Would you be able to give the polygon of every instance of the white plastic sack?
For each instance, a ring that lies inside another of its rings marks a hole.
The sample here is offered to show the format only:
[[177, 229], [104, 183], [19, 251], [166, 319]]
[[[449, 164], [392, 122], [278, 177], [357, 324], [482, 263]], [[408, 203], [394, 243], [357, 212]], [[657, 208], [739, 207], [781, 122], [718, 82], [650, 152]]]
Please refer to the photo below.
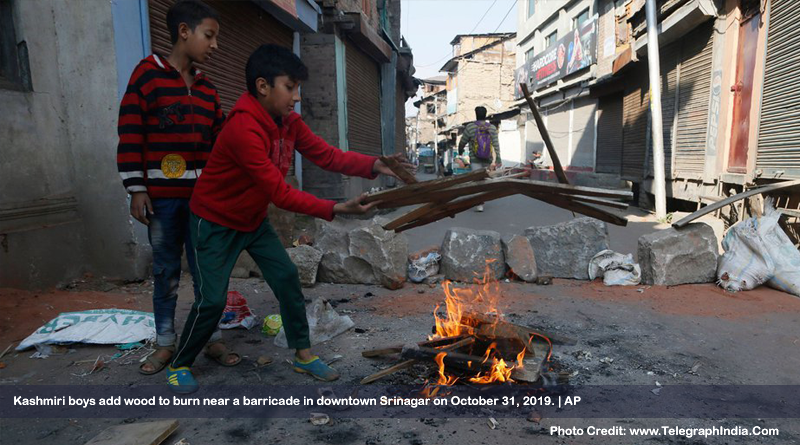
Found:
[[800, 296], [800, 254], [778, 223], [780, 212], [775, 209], [771, 199], [766, 199], [765, 204], [765, 212], [761, 218], [750, 218], [731, 227], [725, 236], [722, 244], [725, 251], [719, 263], [717, 272], [718, 284], [728, 291], [749, 290], [765, 283], [771, 287]]
[[138, 311], [117, 309], [101, 309], [76, 312], [62, 313], [38, 329], [18, 345], [16, 350], [21, 351], [39, 344], [86, 343], [95, 344], [122, 344], [155, 339], [154, 317], [152, 313]]
[[[308, 320], [310, 336], [310, 341], [312, 346], [329, 340], [353, 327], [354, 323], [349, 316], [340, 316], [333, 308], [328, 301], [318, 297], [306, 310], [306, 315]], [[288, 348], [288, 344], [285, 332], [282, 326], [274, 341], [274, 345], [284, 348]]]
[[441, 259], [441, 253], [434, 251], [409, 262], [408, 267], [408, 276], [410, 280], [415, 283], [420, 283], [429, 277], [437, 274], [439, 270], [439, 262]]
[[631, 254], [625, 255], [609, 250], [603, 250], [595, 255], [589, 262], [588, 271], [590, 280], [594, 280], [597, 277], [603, 277], [604, 284], [608, 286], [625, 285], [636, 285], [640, 283], [641, 277], [641, 270], [639, 264], [635, 263]]

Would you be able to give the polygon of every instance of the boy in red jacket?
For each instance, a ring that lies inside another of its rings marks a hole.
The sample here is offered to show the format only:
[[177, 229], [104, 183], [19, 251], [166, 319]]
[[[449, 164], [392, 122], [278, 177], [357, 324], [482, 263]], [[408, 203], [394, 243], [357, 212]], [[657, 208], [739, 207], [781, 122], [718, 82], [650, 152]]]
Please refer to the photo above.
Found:
[[362, 204], [365, 194], [343, 203], [320, 199], [291, 187], [284, 181], [295, 149], [322, 169], [372, 179], [381, 173], [394, 176], [390, 169], [377, 158], [350, 151], [342, 152], [315, 135], [293, 110], [300, 97], [299, 92], [300, 82], [308, 79], [308, 70], [299, 58], [288, 49], [274, 45], [262, 45], [250, 56], [246, 68], [247, 92], [242, 95], [230, 113], [191, 199], [191, 228], [197, 264], [200, 291], [189, 313], [178, 349], [167, 372], [169, 388], [178, 393], [191, 393], [199, 388], [189, 368], [211, 335], [224, 309], [230, 274], [240, 253], [245, 250], [253, 257], [279, 301], [281, 316], [289, 347], [295, 349], [294, 370], [325, 381], [337, 380], [339, 374], [311, 353], [304, 299], [297, 271], [267, 218], [267, 209], [270, 202], [283, 209], [330, 220], [337, 214], [358, 214], [367, 212], [376, 203]]
[[[166, 57], [154, 54], [141, 61], [133, 72], [120, 107], [118, 128], [119, 140], [117, 159], [119, 173], [130, 196], [130, 211], [133, 218], [148, 226], [148, 238], [152, 247], [154, 284], [153, 305], [156, 329], [156, 350], [138, 369], [144, 375], [154, 374], [164, 369], [175, 351], [176, 338], [174, 319], [181, 268], [181, 257], [185, 245], [196, 296], [198, 292], [194, 258], [189, 237], [189, 201], [196, 179], [204, 168], [212, 148], [213, 140], [224, 121], [216, 88], [193, 64], [204, 63], [216, 48], [219, 26], [217, 12], [199, 1], [185, 0], [174, 4], [167, 13], [167, 25], [173, 47]], [[221, 334], [217, 330], [210, 339], [207, 353], [223, 365], [233, 366], [242, 360], [238, 355], [229, 351], [221, 341]]]

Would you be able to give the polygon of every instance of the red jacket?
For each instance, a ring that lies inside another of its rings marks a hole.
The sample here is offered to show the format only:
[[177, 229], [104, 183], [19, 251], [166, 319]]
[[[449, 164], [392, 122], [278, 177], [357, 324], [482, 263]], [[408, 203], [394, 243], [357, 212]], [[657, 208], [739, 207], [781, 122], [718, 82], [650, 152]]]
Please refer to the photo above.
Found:
[[373, 179], [377, 176], [372, 170], [376, 158], [353, 152], [343, 152], [327, 143], [313, 133], [295, 112], [285, 118], [282, 126], [278, 127], [268, 113], [252, 95], [245, 93], [240, 97], [227, 119], [202, 174], [196, 183], [189, 207], [197, 216], [238, 231], [249, 232], [256, 230], [266, 217], [268, 204], [272, 202], [280, 208], [329, 220], [333, 219], [333, 208], [335, 201], [320, 199], [311, 194], [294, 189], [284, 181], [295, 149], [317, 165], [326, 170]]
[[153, 54], [140, 62], [133, 72], [120, 107], [118, 126], [119, 142], [117, 153], [118, 170], [123, 180], [123, 184], [130, 193], [147, 191], [151, 198], [190, 198], [196, 179], [203, 170], [212, 148], [214, 138], [220, 130], [224, 118], [216, 88], [195, 68], [195, 82], [189, 89], [178, 71], [170, 65], [163, 57]]

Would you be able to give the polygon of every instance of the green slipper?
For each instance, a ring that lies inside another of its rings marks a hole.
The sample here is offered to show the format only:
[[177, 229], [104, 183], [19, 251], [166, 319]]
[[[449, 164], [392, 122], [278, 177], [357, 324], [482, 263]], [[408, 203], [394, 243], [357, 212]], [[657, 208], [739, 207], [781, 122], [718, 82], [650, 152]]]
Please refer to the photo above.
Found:
[[172, 366], [168, 366], [166, 373], [167, 373], [168, 387], [174, 392], [180, 394], [190, 394], [198, 390], [199, 386], [188, 367], [173, 368]]
[[323, 381], [332, 381], [337, 380], [340, 376], [338, 372], [320, 360], [318, 356], [314, 356], [310, 361], [304, 362], [295, 357], [293, 364], [295, 372], [308, 374], [317, 379]]

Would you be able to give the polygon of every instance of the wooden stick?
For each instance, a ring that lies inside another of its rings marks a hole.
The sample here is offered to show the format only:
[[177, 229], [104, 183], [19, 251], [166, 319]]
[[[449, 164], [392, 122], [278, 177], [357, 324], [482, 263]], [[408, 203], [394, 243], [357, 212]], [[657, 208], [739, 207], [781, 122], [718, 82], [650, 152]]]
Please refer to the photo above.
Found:
[[[368, 384], [401, 370], [413, 366], [418, 360], [414, 359], [410, 359], [366, 377], [359, 383], [364, 384]], [[457, 349], [475, 343], [475, 337], [467, 337], [466, 338], [446, 346], [439, 350], [437, 349], [432, 349], [438, 353], [444, 351], [452, 351]]]
[[489, 201], [512, 195], [516, 193], [512, 188], [507, 190], [499, 190], [478, 194], [462, 200], [452, 202], [445, 205], [438, 209], [433, 213], [410, 223], [405, 224], [395, 229], [397, 233], [437, 221], [449, 216], [451, 217], [457, 214], [476, 206]]
[[13, 346], [13, 342], [1, 353], [0, 354], [0, 359], [2, 359], [8, 352], [12, 347]]
[[[507, 326], [521, 332], [525, 332], [528, 335], [539, 334], [548, 338], [552, 344], [565, 345], [576, 345], [578, 340], [565, 336], [549, 333], [537, 327], [525, 326], [514, 324], [504, 320], [497, 321], [497, 317], [493, 315], [487, 315], [474, 312], [466, 312], [462, 314], [462, 323], [469, 320], [475, 320], [482, 324], [492, 325], [494, 324]], [[527, 338], [522, 342], [527, 343]]]
[[441, 189], [468, 182], [482, 180], [489, 177], [489, 173], [484, 169], [480, 169], [469, 173], [428, 181], [421, 182], [394, 189], [377, 192], [369, 195], [365, 198], [364, 203], [367, 203], [379, 200], [382, 201], [389, 201], [409, 196], [428, 191]]
[[[489, 370], [493, 367], [493, 362], [483, 359], [485, 358], [456, 352], [447, 352], [443, 359], [446, 366], [455, 367], [467, 371], [477, 372], [483, 370]], [[431, 361], [443, 351], [431, 348], [421, 347], [412, 347], [408, 348], [404, 348], [401, 355], [404, 358]]]
[[409, 171], [405, 169], [397, 159], [393, 157], [382, 156], [378, 158], [406, 184], [413, 184], [419, 182]]
[[623, 226], [627, 225], [628, 220], [608, 211], [570, 200], [561, 196], [549, 196], [535, 193], [531, 193], [526, 191], [523, 194], [553, 205], [607, 222], [613, 224]]
[[436, 208], [440, 203], [433, 202], [419, 207], [401, 216], [382, 227], [386, 230], [394, 230], [403, 225], [414, 221], [420, 218]]
[[564, 184], [570, 184], [565, 174], [551, 139], [538, 110], [525, 83], [520, 83], [521, 88], [527, 103], [535, 120], [540, 133], [545, 144], [553, 164], [554, 171], [559, 181]]
[[[462, 340], [467, 336], [464, 335], [457, 336], [454, 336], [438, 338], [431, 340], [420, 342], [417, 344], [420, 346], [435, 347], [448, 346]], [[362, 356], [367, 358], [383, 356], [401, 352], [404, 345], [395, 345], [388, 347], [363, 351]]]

